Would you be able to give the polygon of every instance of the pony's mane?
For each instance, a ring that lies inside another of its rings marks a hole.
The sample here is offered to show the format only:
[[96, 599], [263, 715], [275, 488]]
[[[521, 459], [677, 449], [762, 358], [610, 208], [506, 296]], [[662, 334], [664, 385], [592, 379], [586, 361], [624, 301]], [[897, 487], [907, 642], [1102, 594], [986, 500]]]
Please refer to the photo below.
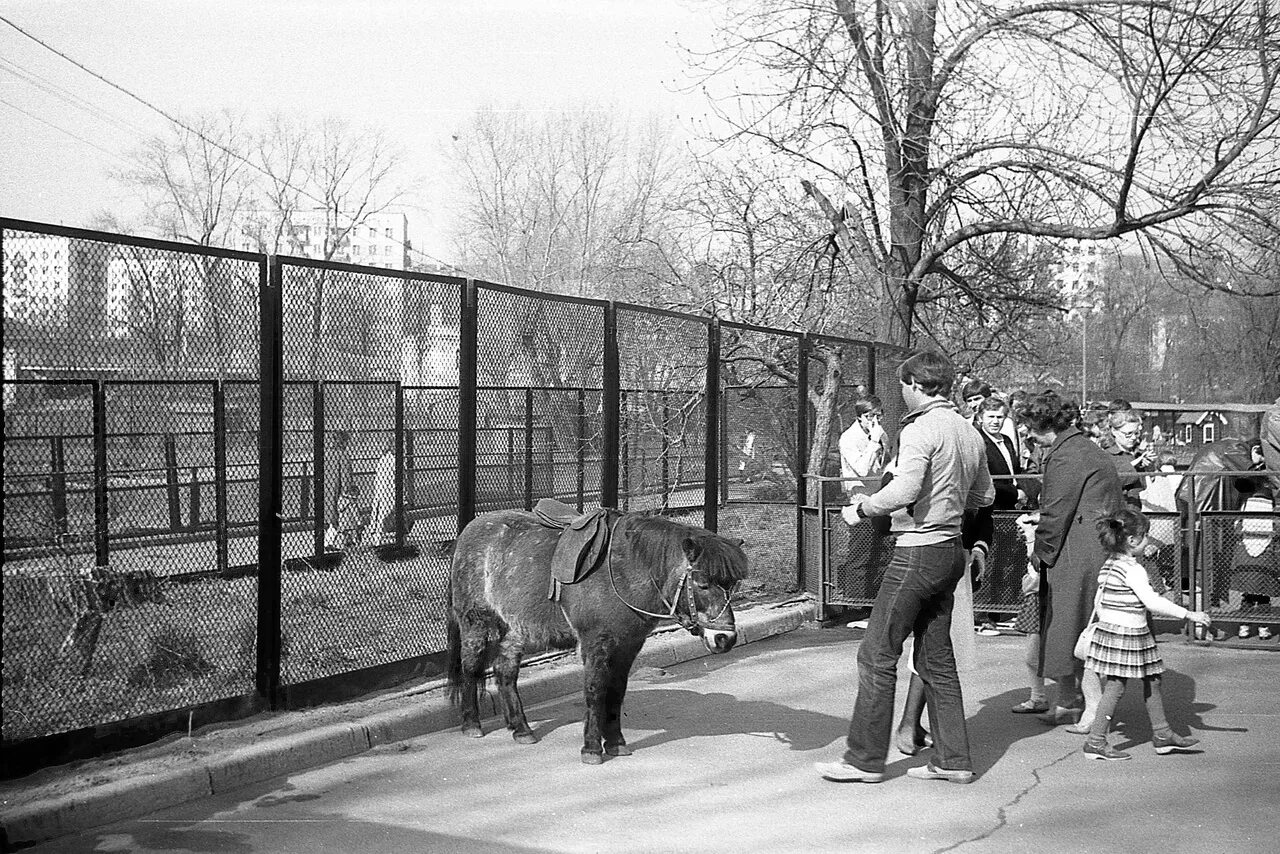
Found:
[[707, 573], [712, 582], [726, 587], [749, 576], [747, 556], [737, 543], [705, 529], [692, 527], [660, 516], [629, 517], [626, 532], [632, 549], [643, 562], [669, 567], [683, 558], [683, 543], [686, 538], [694, 539], [700, 551], [697, 565]]

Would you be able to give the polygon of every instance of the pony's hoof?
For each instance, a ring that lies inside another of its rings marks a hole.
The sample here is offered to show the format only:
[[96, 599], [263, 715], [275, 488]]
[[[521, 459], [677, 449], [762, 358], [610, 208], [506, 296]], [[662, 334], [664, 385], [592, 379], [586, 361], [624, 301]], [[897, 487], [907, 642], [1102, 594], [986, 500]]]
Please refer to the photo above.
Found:
[[581, 760], [583, 764], [590, 765], [601, 765], [604, 761], [603, 753], [584, 750], [581, 753]]
[[632, 755], [632, 751], [627, 744], [619, 744], [605, 747], [605, 752], [610, 756], [628, 756]]
[[516, 743], [528, 745], [536, 744], [538, 740], [537, 736], [531, 732], [525, 732], [523, 733], [513, 733], [513, 739]]
[[481, 738], [485, 734], [482, 728], [478, 726], [463, 726], [461, 730], [464, 735], [471, 738]]

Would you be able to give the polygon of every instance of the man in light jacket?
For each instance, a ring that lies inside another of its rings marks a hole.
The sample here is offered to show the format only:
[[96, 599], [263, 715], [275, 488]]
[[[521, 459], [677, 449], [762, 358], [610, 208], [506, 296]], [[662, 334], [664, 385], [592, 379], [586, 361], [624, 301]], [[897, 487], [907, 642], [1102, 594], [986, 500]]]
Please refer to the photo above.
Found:
[[964, 512], [991, 504], [995, 496], [981, 437], [950, 401], [955, 369], [943, 355], [922, 351], [900, 364], [898, 376], [908, 413], [903, 419], [893, 480], [871, 496], [853, 496], [842, 512], [848, 522], [890, 514], [897, 544], [881, 585], [858, 654], [859, 686], [842, 759], [814, 765], [823, 777], [837, 782], [882, 782], [892, 732], [898, 661], [906, 638], [914, 632], [913, 666], [924, 682], [936, 755], [928, 765], [908, 770], [911, 777], [965, 783], [974, 780], [961, 692], [950, 635], [950, 625], [954, 591], [967, 567], [960, 537]]

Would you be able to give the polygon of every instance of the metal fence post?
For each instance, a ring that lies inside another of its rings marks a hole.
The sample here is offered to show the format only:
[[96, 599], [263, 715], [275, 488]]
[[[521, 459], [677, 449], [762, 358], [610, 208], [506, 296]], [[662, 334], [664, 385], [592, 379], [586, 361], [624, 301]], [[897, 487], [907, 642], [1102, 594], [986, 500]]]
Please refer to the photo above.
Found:
[[585, 390], [580, 388], [576, 391], [576, 446], [577, 450], [576, 465], [576, 487], [577, 497], [576, 506], [580, 513], [584, 511], [585, 497], [586, 431]]
[[600, 506], [618, 508], [619, 486], [620, 442], [619, 408], [620, 404], [620, 359], [616, 305], [611, 301], [605, 306], [604, 325], [603, 374], [601, 407], [602, 411], [602, 453], [600, 481]]
[[109, 515], [106, 406], [104, 381], [95, 379], [92, 386], [93, 402], [94, 471], [94, 498], [95, 518], [94, 537], [96, 566], [105, 567], [109, 565]]
[[[404, 388], [402, 383], [396, 382], [395, 389], [394, 462], [395, 466], [394, 482], [395, 496], [395, 543], [398, 550], [404, 547], [407, 533], [405, 515], [405, 413]], [[375, 538], [380, 539], [384, 520], [372, 520]]]
[[178, 469], [176, 447], [176, 437], [170, 432], [166, 432], [163, 437], [163, 448], [169, 527], [172, 532], [180, 532], [183, 528], [182, 517], [180, 503], [180, 491], [178, 479]]
[[808, 453], [808, 400], [809, 372], [808, 365], [811, 342], [807, 333], [801, 335], [798, 344], [796, 419], [796, 469], [797, 557], [797, 581], [802, 584], [807, 580], [805, 542], [804, 508], [807, 498], [807, 480], [805, 475]]
[[[631, 492], [631, 477], [630, 454], [631, 448], [628, 392], [619, 390], [619, 500], [629, 499]], [[626, 509], [619, 504], [619, 509]]]
[[867, 387], [869, 395], [874, 395], [878, 393], [876, 381], [876, 348], [874, 344], [867, 344]]
[[721, 506], [727, 506], [729, 499], [729, 449], [727, 444], [729, 440], [728, 417], [728, 391], [721, 387], [716, 410], [719, 421], [720, 441], [725, 444], [724, 451], [720, 456], [718, 471], [719, 475], [719, 502]]
[[475, 517], [476, 509], [477, 400], [478, 320], [478, 296], [475, 281], [469, 277], [461, 287], [460, 306], [458, 446], [458, 484], [457, 529], [459, 533]]
[[719, 318], [713, 317], [708, 327], [708, 342], [704, 404], [705, 436], [704, 461], [704, 527], [713, 532], [718, 530], [719, 489], [720, 429], [719, 406], [721, 381], [721, 330]]
[[314, 512], [313, 537], [313, 552], [317, 561], [324, 555], [324, 544], [327, 510], [325, 495], [325, 389], [323, 380], [315, 380], [312, 384], [313, 422], [312, 429], [314, 478], [312, 483]]
[[68, 532], [68, 518], [64, 437], [59, 435], [51, 437], [51, 500], [55, 534], [60, 541]]
[[531, 511], [533, 506], [533, 474], [534, 428], [533, 421], [534, 415], [533, 392], [530, 387], [523, 390], [524, 398], [525, 427], [524, 448], [525, 459], [523, 492], [524, 496], [524, 507], [525, 511]]
[[669, 430], [671, 417], [668, 391], [660, 391], [661, 409], [661, 454], [660, 458], [661, 468], [662, 506], [664, 510], [668, 508], [670, 489], [670, 459], [671, 447]]
[[259, 476], [258, 549], [258, 604], [256, 686], [258, 696], [273, 708], [277, 705], [280, 683], [281, 635], [281, 547], [283, 410], [282, 317], [282, 269], [278, 256], [263, 260], [260, 270], [259, 323], [260, 327]]
[[214, 487], [216, 528], [215, 533], [216, 565], [219, 573], [225, 573], [229, 564], [227, 486], [227, 459], [225, 389], [223, 380], [214, 380], [213, 386], [214, 456]]

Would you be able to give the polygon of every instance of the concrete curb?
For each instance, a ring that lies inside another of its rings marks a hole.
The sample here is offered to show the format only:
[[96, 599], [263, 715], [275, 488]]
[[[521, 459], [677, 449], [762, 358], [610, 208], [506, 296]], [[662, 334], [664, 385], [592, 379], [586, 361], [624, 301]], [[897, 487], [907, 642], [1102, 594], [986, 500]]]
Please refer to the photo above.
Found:
[[[413, 690], [397, 700], [397, 707], [350, 720], [274, 737], [265, 737], [251, 745], [204, 758], [185, 768], [136, 774], [89, 789], [0, 808], [4, 851], [164, 809], [362, 753], [370, 748], [457, 726], [457, 713], [448, 702], [443, 683]], [[738, 646], [788, 632], [816, 618], [817, 607], [812, 600], [752, 608], [737, 615]], [[582, 666], [559, 659], [560, 666], [541, 669], [535, 664], [522, 674], [520, 693], [529, 706], [581, 690]], [[635, 666], [664, 667], [710, 655], [701, 640], [681, 631], [662, 633], [648, 640]]]

